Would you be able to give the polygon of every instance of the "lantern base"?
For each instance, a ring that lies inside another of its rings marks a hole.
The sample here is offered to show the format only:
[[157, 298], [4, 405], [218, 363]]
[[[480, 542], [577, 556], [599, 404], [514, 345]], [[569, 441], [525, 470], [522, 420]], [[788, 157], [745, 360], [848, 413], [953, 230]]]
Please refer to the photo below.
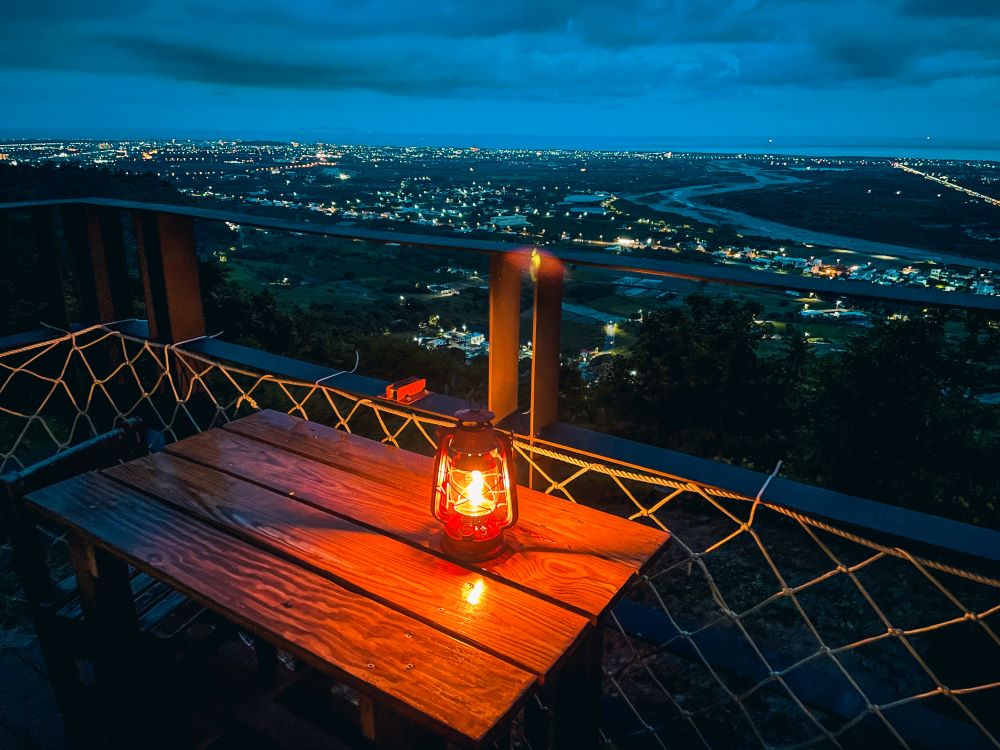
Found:
[[456, 539], [446, 533], [442, 534], [441, 543], [442, 550], [450, 557], [468, 561], [483, 561], [499, 555], [507, 549], [502, 531], [501, 534], [491, 539], [480, 541], [467, 541]]

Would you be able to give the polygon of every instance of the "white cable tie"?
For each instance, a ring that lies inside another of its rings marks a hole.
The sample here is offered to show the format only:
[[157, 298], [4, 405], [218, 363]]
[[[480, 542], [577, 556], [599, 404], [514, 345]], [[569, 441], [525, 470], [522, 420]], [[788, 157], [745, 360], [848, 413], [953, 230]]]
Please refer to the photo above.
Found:
[[767, 478], [761, 487], [755, 498], [755, 502], [759, 502], [762, 498], [763, 494], [770, 483], [780, 471], [783, 461], [779, 459], [771, 474]]
[[356, 359], [354, 367], [349, 371], [342, 370], [317, 379], [314, 383], [316, 385], [321, 385], [326, 380], [345, 374], [354, 374], [358, 369], [360, 361], [360, 354], [358, 350], [355, 351]]
[[97, 323], [80, 329], [76, 331], [66, 330], [40, 320], [39, 323], [42, 327], [57, 331], [69, 336], [76, 336], [93, 330], [100, 329], [110, 330], [108, 332], [121, 333], [118, 331], [112, 331], [110, 327], [129, 322], [146, 322], [141, 319], [135, 318], [128, 318], [115, 321]]
[[51, 324], [46, 323], [43, 321], [39, 321], [39, 323], [42, 327], [59, 332], [67, 336], [71, 336], [74, 335], [73, 332], [63, 329]]
[[146, 319], [132, 318], [123, 319], [114, 321], [97, 324], [95, 327], [102, 327], [107, 328], [111, 326], [115, 326], [123, 323], [134, 322], [146, 322]]
[[749, 516], [746, 525], [749, 528], [753, 524], [757, 508], [761, 502], [764, 493], [772, 480], [779, 472], [783, 463], [782, 459], [778, 461], [774, 469], [764, 482], [757, 494], [752, 504]]
[[324, 381], [329, 379], [334, 378], [340, 375], [345, 374], [346, 371], [342, 370], [317, 379], [314, 383], [316, 386], [321, 385]]
[[195, 337], [168, 345], [168, 348], [176, 348], [192, 342], [207, 339], [213, 339], [221, 335], [225, 331], [220, 331], [214, 334]]

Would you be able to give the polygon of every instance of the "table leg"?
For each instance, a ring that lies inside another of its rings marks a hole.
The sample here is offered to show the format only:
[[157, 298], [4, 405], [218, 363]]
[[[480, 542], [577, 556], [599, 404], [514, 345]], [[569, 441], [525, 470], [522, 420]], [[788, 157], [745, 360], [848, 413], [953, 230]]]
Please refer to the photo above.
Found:
[[179, 748], [190, 742], [178, 717], [161, 717], [164, 685], [157, 682], [158, 671], [142, 661], [139, 651], [139, 631], [127, 563], [74, 534], [69, 543], [85, 622], [90, 633], [95, 655], [95, 666], [105, 742], [110, 747], [130, 750], [138, 746], [153, 748]]
[[48, 573], [48, 564], [40, 544], [35, 519], [16, 506], [11, 516], [10, 536], [14, 566], [22, 585], [35, 628], [49, 680], [52, 685], [68, 736], [81, 746], [87, 746], [92, 728], [85, 706], [86, 698], [71, 650], [67, 647], [65, 635], [58, 628], [51, 610], [54, 588]]
[[599, 745], [603, 646], [604, 629], [600, 626], [590, 626], [585, 634], [582, 641], [557, 673], [551, 676], [543, 691], [542, 699], [548, 708], [548, 716], [532, 701], [525, 713], [525, 732], [533, 750], [589, 750]]
[[277, 684], [279, 664], [279, 660], [276, 647], [261, 637], [254, 634], [252, 638], [258, 669], [258, 677], [263, 688], [267, 690], [273, 689]]
[[547, 750], [549, 746], [550, 716], [550, 710], [544, 701], [548, 699], [548, 691], [544, 689], [540, 695], [531, 697], [526, 704], [524, 710], [523, 731], [529, 750]]
[[362, 733], [381, 750], [445, 750], [446, 745], [444, 741], [429, 731], [419, 726], [392, 709], [366, 695], [360, 695], [360, 713]]

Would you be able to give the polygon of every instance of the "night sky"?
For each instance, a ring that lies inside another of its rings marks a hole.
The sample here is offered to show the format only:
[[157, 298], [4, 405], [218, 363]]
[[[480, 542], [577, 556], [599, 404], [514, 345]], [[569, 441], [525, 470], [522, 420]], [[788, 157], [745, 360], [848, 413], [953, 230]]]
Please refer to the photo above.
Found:
[[747, 139], [798, 137], [899, 137], [977, 140], [1000, 137], [1000, 0], [676, 0], [616, 0], [612, 2], [529, 0], [356, 0], [348, 3], [299, 0], [29, 0], [5, 3], [0, 33], [0, 127], [5, 135], [272, 137], [306, 140], [458, 140], [491, 145], [535, 139], [541, 145], [622, 145], [677, 135]]

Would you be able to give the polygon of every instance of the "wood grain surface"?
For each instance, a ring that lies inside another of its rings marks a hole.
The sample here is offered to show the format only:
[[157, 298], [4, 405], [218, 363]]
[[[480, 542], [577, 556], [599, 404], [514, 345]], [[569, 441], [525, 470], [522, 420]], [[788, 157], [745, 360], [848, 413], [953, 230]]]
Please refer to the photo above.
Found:
[[[380, 472], [385, 481], [376, 481], [226, 430], [211, 430], [168, 446], [168, 452], [247, 480], [371, 528], [443, 555], [440, 545], [441, 527], [430, 511], [429, 486], [413, 488], [408, 476], [392, 477], [389, 465]], [[497, 558], [471, 565], [513, 585], [579, 611], [596, 622], [615, 601], [636, 573], [633, 567], [590, 551], [569, 549], [563, 543], [552, 547], [520, 533], [520, 521], [509, 537], [509, 550]]]
[[[429, 495], [432, 470], [431, 458], [273, 410], [265, 410], [225, 425], [226, 429], [339, 468], [392, 484], [403, 483]], [[518, 486], [520, 517], [516, 533], [523, 543], [551, 548], [590, 552], [631, 566], [640, 572], [654, 559], [669, 538], [667, 533], [589, 507], [536, 491], [524, 486]]]
[[214, 527], [96, 473], [85, 474], [31, 494], [26, 500], [37, 512], [70, 528], [100, 548], [107, 549], [256, 634], [427, 725], [450, 740], [464, 744], [480, 745], [510, 716], [536, 682], [534, 676], [486, 652]]
[[543, 678], [578, 640], [588, 622], [583, 616], [357, 524], [243, 480], [172, 455], [160, 453], [105, 471], [105, 475], [216, 525], [226, 531], [327, 576], [348, 587], [452, 634]]

